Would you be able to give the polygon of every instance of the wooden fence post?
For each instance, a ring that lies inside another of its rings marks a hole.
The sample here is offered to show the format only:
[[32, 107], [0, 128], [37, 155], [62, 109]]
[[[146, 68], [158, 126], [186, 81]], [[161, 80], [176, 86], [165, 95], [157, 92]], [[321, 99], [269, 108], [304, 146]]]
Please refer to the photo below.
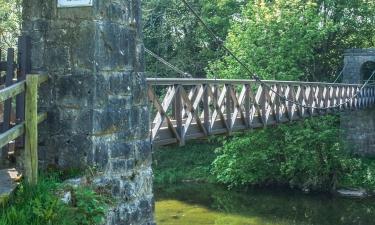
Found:
[[36, 185], [38, 177], [38, 141], [37, 143], [38, 132], [37, 128], [38, 124], [37, 103], [38, 75], [28, 75], [26, 78], [26, 91], [25, 114], [25, 174], [28, 182], [32, 185]]

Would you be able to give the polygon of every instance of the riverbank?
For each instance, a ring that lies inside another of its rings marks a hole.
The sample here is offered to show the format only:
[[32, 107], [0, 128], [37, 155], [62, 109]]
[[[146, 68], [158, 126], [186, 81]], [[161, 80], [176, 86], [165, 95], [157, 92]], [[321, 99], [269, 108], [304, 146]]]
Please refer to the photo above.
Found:
[[[222, 183], [213, 170], [214, 163], [220, 155], [220, 150], [223, 145], [223, 140], [219, 139], [213, 139], [211, 140], [205, 140], [189, 142], [185, 147], [174, 146], [164, 147], [154, 150], [153, 161], [154, 177], [154, 181], [157, 186], [168, 184], [191, 183], [203, 183], [218, 184], [233, 187], [232, 183]], [[327, 189], [316, 190], [304, 189], [297, 186], [291, 186], [285, 182], [275, 183], [268, 185], [257, 184], [253, 185], [252, 184], [234, 185], [241, 189], [246, 189], [251, 186], [262, 187], [267, 186], [280, 187], [285, 187], [306, 192], [319, 192], [336, 193], [337, 190], [354, 190], [367, 191], [364, 196], [373, 195], [375, 188], [375, 159], [361, 158], [353, 157], [349, 162], [347, 159], [341, 161], [351, 163], [346, 165], [345, 173], [340, 175], [340, 179], [335, 181], [334, 189], [327, 190]], [[244, 173], [248, 172], [250, 173], [253, 171], [243, 171]]]
[[215, 176], [211, 173], [212, 163], [216, 159], [215, 149], [221, 146], [221, 142], [217, 139], [210, 140], [194, 141], [182, 147], [175, 146], [163, 147], [154, 150], [153, 157], [154, 183], [158, 185], [179, 183], [184, 182], [193, 182], [216, 183]]

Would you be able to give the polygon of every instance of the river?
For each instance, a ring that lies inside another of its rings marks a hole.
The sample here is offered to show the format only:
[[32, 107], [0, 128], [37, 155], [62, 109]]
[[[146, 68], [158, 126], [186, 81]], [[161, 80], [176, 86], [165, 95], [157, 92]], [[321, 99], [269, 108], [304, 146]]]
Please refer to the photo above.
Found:
[[222, 186], [206, 184], [183, 184], [160, 187], [155, 187], [156, 203], [156, 220], [158, 225], [375, 225], [375, 199], [348, 199], [321, 194], [304, 194], [299, 192], [283, 189], [238, 191], [230, 190]]

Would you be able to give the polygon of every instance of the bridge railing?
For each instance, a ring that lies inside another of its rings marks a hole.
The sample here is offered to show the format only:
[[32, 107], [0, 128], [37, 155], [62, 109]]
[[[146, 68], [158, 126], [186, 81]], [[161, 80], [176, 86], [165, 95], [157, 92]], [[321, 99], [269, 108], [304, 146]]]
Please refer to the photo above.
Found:
[[16, 97], [21, 94], [25, 94], [25, 101], [22, 106], [25, 111], [25, 120], [11, 126], [4, 132], [0, 134], [0, 148], [1, 148], [7, 145], [11, 142], [25, 135], [25, 141], [24, 164], [25, 176], [30, 184], [36, 184], [38, 175], [38, 152], [37, 148], [38, 124], [44, 121], [47, 117], [46, 113], [38, 113], [37, 109], [38, 107], [38, 87], [49, 79], [47, 75], [27, 75], [26, 80], [18, 82], [0, 90], [0, 102], [4, 102]]
[[318, 116], [348, 110], [354, 110], [369, 107], [375, 103], [375, 86], [367, 86], [361, 89], [362, 85], [351, 84], [281, 81], [265, 81], [263, 85], [253, 80], [180, 79], [148, 78], [148, 95], [153, 107], [152, 112], [151, 137], [154, 144], [161, 145], [176, 143], [184, 145], [186, 140], [202, 138], [217, 134], [228, 134], [238, 131], [257, 128], [275, 124], [299, 120], [308, 117]]

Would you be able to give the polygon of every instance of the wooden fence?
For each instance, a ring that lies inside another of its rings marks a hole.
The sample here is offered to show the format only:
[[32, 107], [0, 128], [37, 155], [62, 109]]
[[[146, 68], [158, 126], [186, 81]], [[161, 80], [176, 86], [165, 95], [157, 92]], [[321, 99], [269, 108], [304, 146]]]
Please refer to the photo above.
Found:
[[10, 143], [13, 143], [13, 149], [16, 141], [18, 149], [24, 147], [25, 152], [23, 158], [24, 174], [30, 184], [36, 184], [38, 175], [37, 173], [38, 169], [37, 137], [38, 133], [37, 125], [46, 119], [46, 113], [38, 114], [37, 107], [38, 86], [49, 79], [47, 75], [34, 75], [28, 74], [30, 70], [30, 56], [29, 52], [30, 46], [30, 39], [25, 36], [19, 37], [18, 53], [18, 57], [15, 57], [15, 49], [7, 49], [6, 61], [1, 61], [1, 50], [0, 54], [0, 115], [2, 115], [2, 120], [0, 124], [1, 131], [0, 136], [0, 148], [2, 149], [1, 162], [4, 163], [10, 150]]
[[[18, 56], [15, 55], [15, 50], [12, 48], [7, 49], [3, 56], [4, 51], [0, 51], [0, 90], [10, 86], [17, 82], [25, 81], [27, 75], [30, 71], [30, 38], [26, 36], [20, 36], [18, 43]], [[24, 121], [25, 112], [24, 111], [25, 101], [25, 97], [23, 93], [17, 95], [15, 99], [9, 99], [4, 102], [0, 102], [0, 132], [4, 133], [12, 126], [21, 122]], [[1, 149], [0, 156], [0, 162], [6, 167], [9, 162], [8, 157], [8, 152], [12, 151], [16, 148], [23, 148], [24, 142], [24, 138], [19, 138], [11, 145], [7, 145]], [[12, 105], [12, 101], [15, 103]], [[1, 59], [5, 60], [3, 61]]]
[[37, 109], [38, 86], [42, 83], [48, 80], [48, 76], [44, 75], [26, 75], [26, 81], [22, 81], [12, 85], [4, 89], [0, 90], [0, 103], [14, 98], [20, 94], [25, 93], [26, 97], [25, 106], [25, 120], [17, 124], [0, 134], [0, 147], [4, 147], [16, 139], [25, 135], [25, 144], [24, 163], [25, 175], [30, 184], [36, 184], [37, 180], [38, 163], [37, 138], [38, 132], [37, 125], [48, 117], [46, 113], [38, 114]]
[[[251, 129], [287, 122], [299, 120], [308, 117], [325, 115], [346, 110], [355, 110], [370, 107], [375, 103], [375, 86], [367, 86], [361, 90], [361, 85], [305, 82], [265, 81], [265, 85], [261, 85], [257, 82], [252, 80], [223, 80], [201, 79], [172, 79], [150, 78], [148, 82], [148, 95], [153, 107], [152, 112], [151, 137], [154, 145], [166, 145], [174, 143], [184, 145], [187, 140], [207, 137], [211, 135], [224, 134]], [[287, 101], [280, 96], [285, 97], [291, 101]], [[328, 108], [323, 110], [318, 108]]]

